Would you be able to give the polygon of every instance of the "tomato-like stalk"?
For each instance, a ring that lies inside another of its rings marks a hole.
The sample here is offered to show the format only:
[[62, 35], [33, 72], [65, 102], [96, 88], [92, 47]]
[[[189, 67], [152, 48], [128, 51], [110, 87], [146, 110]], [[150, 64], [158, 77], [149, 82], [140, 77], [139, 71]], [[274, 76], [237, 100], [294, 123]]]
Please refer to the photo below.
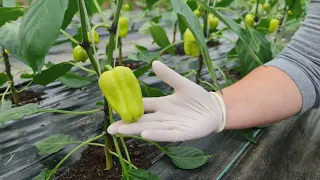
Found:
[[15, 86], [12, 74], [11, 73], [11, 63], [10, 65], [8, 54], [6, 53], [4, 48], [2, 48], [3, 54], [2, 52], [5, 65], [5, 70], [9, 80], [11, 83], [10, 87], [11, 91], [11, 94], [13, 98], [15, 104], [18, 105], [19, 103], [19, 97], [17, 92]]

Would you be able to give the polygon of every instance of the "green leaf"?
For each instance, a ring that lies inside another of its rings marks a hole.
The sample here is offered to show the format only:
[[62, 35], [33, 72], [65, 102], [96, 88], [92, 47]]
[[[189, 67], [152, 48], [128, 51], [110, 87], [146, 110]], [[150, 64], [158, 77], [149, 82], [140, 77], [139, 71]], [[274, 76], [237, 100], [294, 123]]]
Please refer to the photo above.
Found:
[[189, 147], [169, 147], [167, 152], [173, 163], [178, 167], [182, 169], [194, 169], [199, 167], [205, 164], [211, 156], [212, 155], [207, 155], [202, 151], [198, 149]]
[[157, 97], [166, 96], [166, 94], [161, 91], [161, 89], [148, 86], [145, 82], [141, 81], [140, 82], [142, 83], [142, 87], [141, 89], [143, 97]]
[[178, 14], [177, 18], [178, 16], [178, 26], [180, 33], [182, 37], [180, 38], [183, 38], [183, 35], [187, 28], [187, 27], [182, 18], [181, 15]]
[[72, 20], [74, 16], [78, 11], [78, 5], [77, 0], [69, 0], [69, 2], [67, 10], [66, 10], [62, 24], [61, 29], [65, 30], [68, 27]]
[[248, 129], [246, 129], [236, 130], [236, 132], [247, 140], [255, 144], [256, 144], [256, 140], [254, 138], [254, 134], [252, 129], [250, 128]]
[[0, 28], [0, 45], [10, 51], [12, 55], [28, 66], [30, 66], [28, 62], [23, 57], [21, 53], [21, 47], [18, 33], [19, 29], [19, 26], [16, 24], [8, 23], [6, 24]]
[[40, 0], [42, 1], [37, 1], [28, 8], [24, 14], [19, 30], [19, 34], [22, 54], [29, 63], [34, 72], [40, 72], [43, 65], [45, 56], [54, 44], [60, 34], [60, 28], [61, 28], [65, 12], [68, 7], [68, 1], [64, 0]]
[[136, 45], [136, 48], [138, 51], [137, 57], [140, 61], [149, 63], [153, 61], [158, 55], [159, 54], [155, 52], [151, 52], [146, 48], [142, 46], [138, 45]]
[[61, 83], [68, 87], [73, 88], [78, 88], [88, 85], [92, 83], [93, 82], [88, 79], [83, 77], [82, 77], [72, 73], [69, 72], [59, 78], [58, 79]]
[[[165, 48], [170, 45], [170, 42], [165, 31], [162, 27], [158, 25], [152, 24], [151, 30], [151, 34], [154, 40], [157, 44], [159, 46], [162, 48]], [[175, 52], [173, 47], [170, 48], [166, 51], [170, 53], [170, 54], [174, 54]]]
[[0, 111], [2, 111], [7, 110], [12, 108], [12, 103], [9, 99], [8, 101], [3, 101], [0, 105]]
[[130, 180], [160, 180], [157, 176], [157, 175], [151, 173], [143, 169], [139, 169], [141, 168], [137, 169], [128, 169], [128, 173], [129, 177]]
[[32, 79], [37, 75], [31, 74], [23, 73], [25, 74], [21, 74], [20, 77], [20, 78], [25, 79]]
[[51, 174], [52, 170], [45, 169], [43, 170], [42, 170], [40, 174], [33, 178], [32, 180], [46, 180], [47, 176], [48, 178], [50, 174]]
[[148, 71], [149, 70], [151, 69], [152, 65], [152, 63], [149, 63], [148, 65], [140, 67], [133, 72], [136, 77], [137, 78], [138, 78]]
[[7, 74], [3, 73], [0, 73], [0, 87], [4, 85], [8, 80], [8, 78]]
[[13, 21], [17, 20], [19, 17], [23, 15], [25, 9], [22, 7], [1, 7], [0, 10], [0, 27], [4, 25], [6, 22]]
[[173, 11], [169, 11], [171, 12], [167, 12], [163, 14], [162, 19], [167, 27], [173, 28], [177, 20], [178, 20], [177, 13]]
[[0, 126], [5, 123], [11, 120], [16, 120], [24, 117], [24, 116], [32, 114], [38, 111], [39, 109], [38, 105], [33, 103], [29, 104], [28, 104], [21, 106], [9, 109], [4, 110], [0, 110]]
[[[185, 24], [195, 37], [197, 43], [200, 47], [202, 56], [207, 67], [210, 75], [214, 81], [214, 82], [218, 82], [212, 65], [215, 65], [211, 59], [210, 55], [209, 54], [205, 38], [202, 29], [201, 25], [198, 19], [194, 14], [192, 10], [189, 7], [184, 1], [185, 0], [171, 0], [171, 3], [175, 12], [178, 13]], [[220, 68], [216, 66], [218, 69]]]
[[196, 10], [198, 7], [198, 5], [196, 1], [194, 0], [187, 0], [187, 2], [186, 2], [188, 6], [189, 6], [192, 11]]
[[65, 74], [66, 73], [70, 71], [73, 66], [73, 65], [70, 64], [66, 62], [64, 62], [62, 63], [56, 64], [45, 70], [40, 73], [42, 74], [37, 74], [34, 78], [34, 82], [37, 84], [44, 86], [45, 86], [54, 81]]
[[70, 139], [68, 135], [58, 134], [57, 135], [51, 136], [39, 141], [35, 143], [35, 145], [39, 151], [46, 154], [50, 154], [55, 153], [59, 151], [64, 148], [64, 146], [72, 143], [74, 141], [70, 140]]
[[[255, 30], [252, 30], [251, 33], [247, 30], [246, 43], [251, 47], [253, 51], [261, 61], [262, 63], [266, 63], [272, 59], [272, 55], [271, 46], [268, 40], [266, 40], [262, 34]], [[261, 64], [254, 60], [254, 59], [248, 51], [243, 41], [239, 39], [236, 44], [236, 49], [240, 63], [240, 72], [242, 77], [246, 76], [249, 73], [254, 69], [261, 65]]]
[[16, 7], [16, 0], [3, 0], [3, 7]]
[[302, 7], [300, 0], [286, 0], [286, 3], [288, 7], [288, 10], [291, 10], [293, 14], [290, 16], [296, 17], [294, 18], [298, 18], [301, 14], [303, 12]]
[[146, 0], [146, 4], [148, 9], [151, 10], [153, 6], [158, 0]]
[[104, 102], [97, 102], [96, 105], [99, 106], [103, 106], [104, 104]]
[[230, 5], [234, 0], [223, 0], [219, 2], [216, 4], [216, 7], [226, 7]]
[[150, 21], [147, 21], [140, 27], [138, 32], [141, 34], [146, 35], [151, 33], [151, 29], [152, 25], [151, 25]]
[[[241, 27], [234, 21], [230, 19], [224, 15], [209, 7], [203, 2], [199, 0], [196, 1], [203, 6], [203, 8], [207, 10], [220, 20], [223, 23], [233, 31], [239, 38], [239, 40], [243, 42], [243, 45], [251, 55], [255, 61], [256, 61], [261, 64], [263, 64], [262, 60], [261, 60], [247, 42], [248, 38], [247, 35], [249, 34], [245, 34], [245, 33]], [[245, 32], [249, 31], [250, 32], [249, 35], [251, 35], [253, 30], [254, 29], [250, 28]]]

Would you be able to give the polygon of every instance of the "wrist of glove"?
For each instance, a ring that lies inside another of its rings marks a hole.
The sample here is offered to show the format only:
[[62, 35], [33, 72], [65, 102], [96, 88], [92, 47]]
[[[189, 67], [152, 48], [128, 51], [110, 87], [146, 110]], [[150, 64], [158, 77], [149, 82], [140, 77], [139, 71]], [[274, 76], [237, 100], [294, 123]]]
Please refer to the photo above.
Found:
[[118, 134], [137, 135], [150, 140], [161, 142], [169, 142], [184, 141], [196, 139], [206, 136], [214, 132], [220, 132], [224, 129], [226, 122], [226, 108], [223, 100], [216, 92], [209, 92], [195, 83], [177, 73], [159, 61], [154, 61], [152, 65], [153, 70], [157, 76], [159, 78], [167, 84], [174, 88], [175, 92], [173, 94], [166, 96], [154, 98], [144, 98], [143, 101], [146, 115], [145, 113], [136, 123], [126, 124], [121, 120], [116, 122], [109, 126], [108, 133], [113, 134]]

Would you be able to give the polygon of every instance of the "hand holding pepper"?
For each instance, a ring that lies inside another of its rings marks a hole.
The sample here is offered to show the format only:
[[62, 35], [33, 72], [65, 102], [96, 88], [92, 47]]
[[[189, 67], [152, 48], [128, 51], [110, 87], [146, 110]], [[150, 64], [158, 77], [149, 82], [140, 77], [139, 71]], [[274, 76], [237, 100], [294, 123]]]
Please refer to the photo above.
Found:
[[138, 122], [127, 124], [121, 120], [116, 122], [109, 126], [108, 131], [111, 134], [122, 134], [141, 135], [141, 137], [155, 141], [166, 142], [185, 141], [203, 137], [213, 132], [219, 132], [223, 130], [226, 122], [226, 110], [225, 105], [221, 97], [215, 93], [211, 92], [208, 92], [200, 86], [177, 73], [159, 61], [153, 61], [153, 70], [158, 77], [170, 86], [174, 88], [175, 92], [174, 94], [163, 97], [155, 98], [143, 98], [144, 111], [149, 113], [143, 115], [138, 121]]

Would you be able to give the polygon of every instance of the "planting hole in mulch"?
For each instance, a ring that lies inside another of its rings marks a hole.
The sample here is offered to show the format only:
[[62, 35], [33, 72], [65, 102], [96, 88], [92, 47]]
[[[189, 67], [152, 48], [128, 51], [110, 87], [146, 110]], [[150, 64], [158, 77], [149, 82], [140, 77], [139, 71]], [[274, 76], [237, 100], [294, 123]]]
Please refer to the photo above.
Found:
[[[42, 92], [36, 92], [29, 90], [26, 90], [22, 91], [22, 92], [18, 94], [20, 103], [19, 105], [22, 105], [32, 103], [37, 103], [44, 99], [43, 96], [43, 95], [47, 94], [46, 93]], [[10, 100], [14, 105], [14, 101], [11, 95], [12, 94], [10, 94], [5, 97], [5, 98]]]
[[[103, 147], [93, 146], [88, 146], [81, 154], [81, 158], [77, 161], [71, 166], [60, 170], [56, 173], [56, 177], [60, 180], [113, 180], [121, 180], [121, 173], [122, 175], [121, 166], [117, 157], [113, 156], [114, 166], [111, 170], [105, 170], [106, 162], [105, 160], [104, 149]], [[154, 146], [147, 144], [143, 144], [136, 142], [127, 143], [127, 147], [130, 155], [131, 161], [135, 166], [139, 168], [146, 169], [152, 166], [152, 160], [162, 152]], [[124, 149], [121, 146], [122, 155], [125, 157]], [[115, 150], [112, 151], [115, 152]]]

